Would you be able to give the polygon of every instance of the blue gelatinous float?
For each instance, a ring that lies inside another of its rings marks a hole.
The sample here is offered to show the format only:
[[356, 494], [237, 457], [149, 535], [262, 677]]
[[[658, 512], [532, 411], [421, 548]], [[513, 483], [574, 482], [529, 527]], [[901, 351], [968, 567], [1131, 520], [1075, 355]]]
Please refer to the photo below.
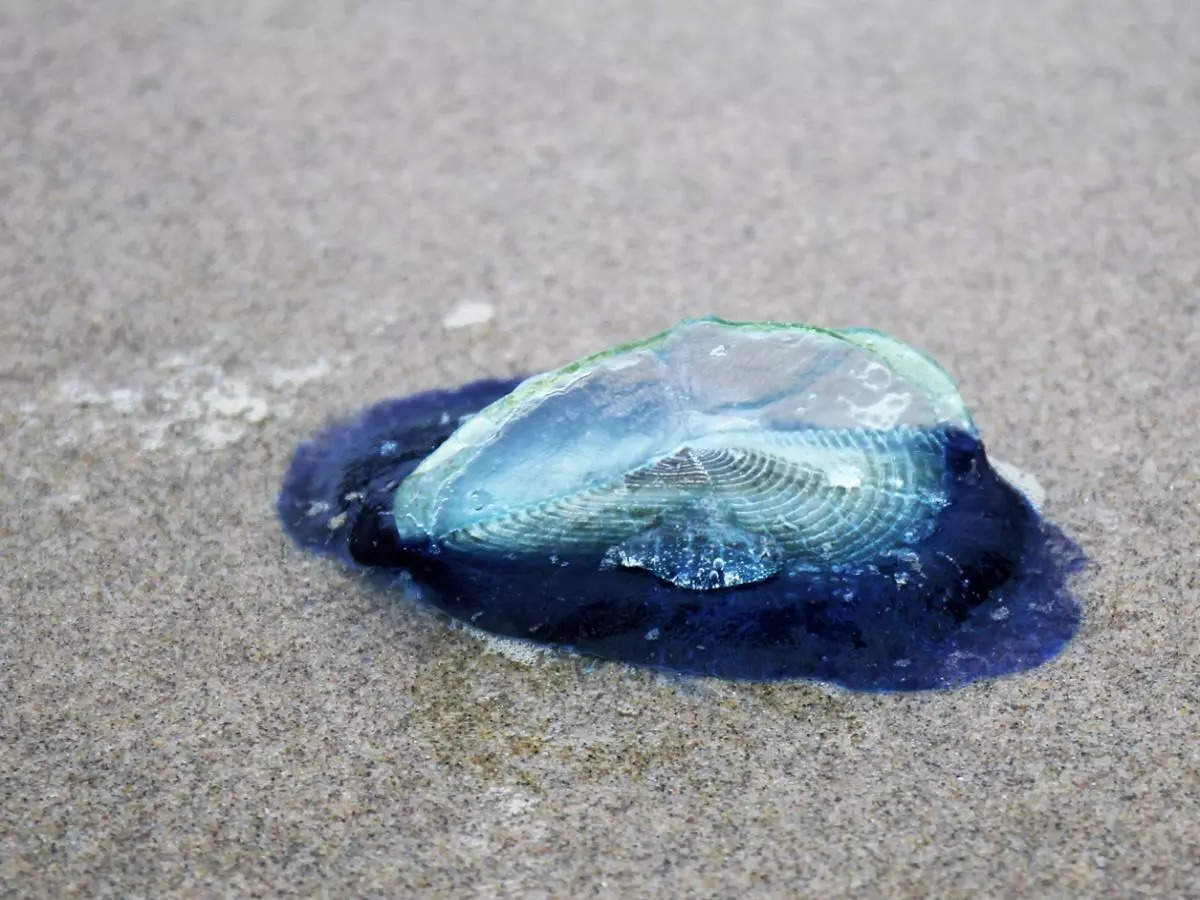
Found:
[[437, 607], [484, 630], [641, 665], [737, 679], [817, 678], [857, 689], [896, 690], [948, 687], [1033, 667], [1056, 654], [1079, 627], [1080, 609], [1065, 582], [1084, 562], [1079, 549], [994, 471], [955, 384], [934, 361], [899, 341], [865, 328], [837, 331], [780, 323], [733, 323], [711, 318], [684, 322], [674, 329], [525, 380], [496, 380], [384, 402], [299, 447], [277, 506], [287, 533], [301, 546], [375, 571], [385, 583], [410, 573]]

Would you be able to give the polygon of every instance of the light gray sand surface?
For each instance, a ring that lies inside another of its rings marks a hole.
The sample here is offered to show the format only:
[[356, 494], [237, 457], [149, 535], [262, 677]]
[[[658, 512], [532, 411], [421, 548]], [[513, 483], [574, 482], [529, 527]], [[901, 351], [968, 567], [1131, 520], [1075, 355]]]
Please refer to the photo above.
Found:
[[[0, 6], [0, 886], [4, 895], [757, 895], [1200, 896], [1200, 428], [1200, 4], [1092, 2], [678, 3], [125, 3]], [[1033, 671], [947, 693], [867, 695], [809, 683], [750, 685], [683, 679], [573, 658], [519, 659], [288, 544], [273, 517], [273, 499], [293, 447], [322, 424], [378, 398], [540, 368], [707, 313], [878, 327], [928, 350], [956, 376], [993, 454], [1033, 473], [1047, 490], [1046, 512], [1085, 548], [1093, 563], [1078, 583], [1087, 621], [1062, 656]]]

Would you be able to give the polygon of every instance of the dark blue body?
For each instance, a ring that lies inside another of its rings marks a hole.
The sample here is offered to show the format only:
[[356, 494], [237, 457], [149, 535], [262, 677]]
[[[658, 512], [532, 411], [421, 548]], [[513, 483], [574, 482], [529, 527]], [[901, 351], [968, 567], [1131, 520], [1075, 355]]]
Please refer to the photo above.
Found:
[[949, 500], [932, 535], [900, 559], [889, 557], [864, 570], [807, 572], [731, 589], [700, 591], [677, 588], [640, 569], [601, 568], [598, 559], [517, 560], [461, 556], [432, 545], [401, 547], [391, 526], [392, 497], [399, 482], [470, 414], [510, 391], [520, 380], [478, 382], [454, 391], [439, 391], [378, 404], [356, 420], [331, 428], [297, 450], [277, 506], [286, 531], [299, 545], [375, 571], [388, 583], [405, 570], [428, 588], [427, 596], [446, 612], [492, 632], [568, 647], [588, 654], [671, 670], [737, 679], [815, 678], [865, 690], [909, 690], [949, 687], [1030, 668], [1057, 654], [1079, 627], [1080, 607], [1064, 586], [1067, 575], [1083, 566], [1082, 552], [1055, 527], [1044, 522], [1022, 496], [994, 473], [977, 438], [962, 431], [947, 430], [945, 489]]

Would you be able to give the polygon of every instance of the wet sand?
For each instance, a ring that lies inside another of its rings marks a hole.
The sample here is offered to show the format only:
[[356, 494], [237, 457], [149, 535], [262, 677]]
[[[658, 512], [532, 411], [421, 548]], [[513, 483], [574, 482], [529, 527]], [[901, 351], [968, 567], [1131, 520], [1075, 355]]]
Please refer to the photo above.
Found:
[[[0, 12], [0, 610], [0, 892], [13, 896], [538, 895], [1180, 896], [1200, 894], [1200, 489], [1200, 219], [1199, 6], [1017, 2], [963, 12], [960, 3], [835, 4], [602, 5], [180, 4], [107, 3]], [[678, 677], [494, 643], [288, 544], [273, 515], [274, 498], [293, 447], [324, 423], [388, 396], [536, 370], [706, 314], [878, 327], [928, 351], [956, 377], [992, 454], [1034, 475], [1046, 492], [1045, 511], [1092, 559], [1076, 583], [1086, 620], [1063, 654], [1038, 669], [949, 692], [869, 695], [809, 682], [760, 685]]]

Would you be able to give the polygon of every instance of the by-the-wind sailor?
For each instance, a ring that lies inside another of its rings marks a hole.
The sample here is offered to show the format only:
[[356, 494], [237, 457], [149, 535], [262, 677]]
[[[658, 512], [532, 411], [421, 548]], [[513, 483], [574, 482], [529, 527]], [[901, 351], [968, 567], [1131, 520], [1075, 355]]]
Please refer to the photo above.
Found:
[[437, 606], [484, 629], [639, 664], [737, 678], [817, 677], [857, 688], [908, 689], [948, 686], [1031, 667], [1055, 654], [1079, 626], [1079, 606], [1065, 589], [1066, 576], [1082, 563], [1081, 552], [991, 468], [973, 423], [952, 381], [936, 362], [897, 340], [866, 329], [832, 331], [801, 325], [710, 320], [693, 320], [642, 342], [626, 344], [525, 381], [490, 381], [383, 403], [299, 448], [278, 504], [285, 528], [300, 544], [395, 578], [397, 569], [410, 572]]

